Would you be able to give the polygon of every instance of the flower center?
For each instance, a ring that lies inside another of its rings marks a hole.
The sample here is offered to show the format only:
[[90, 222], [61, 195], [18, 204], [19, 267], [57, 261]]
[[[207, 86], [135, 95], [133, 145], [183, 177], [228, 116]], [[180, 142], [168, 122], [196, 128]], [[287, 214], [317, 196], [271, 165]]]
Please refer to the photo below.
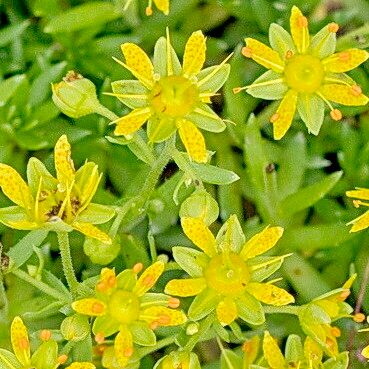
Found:
[[227, 255], [227, 254], [218, 255], [212, 258], [207, 266], [204, 274], [209, 286], [223, 295], [237, 295], [243, 292], [250, 279], [250, 272], [246, 264], [238, 254], [231, 253]]
[[170, 76], [162, 78], [156, 82], [151, 91], [149, 97], [152, 109], [156, 114], [172, 117], [183, 117], [189, 113], [198, 99], [198, 91], [197, 86], [188, 79], [181, 76]]
[[308, 93], [312, 93], [318, 90], [322, 83], [324, 76], [324, 69], [322, 64], [320, 60], [314, 56], [308, 55], [296, 55], [288, 59], [287, 58], [284, 74], [285, 79], [288, 86], [294, 90], [298, 92]]
[[110, 315], [121, 323], [128, 324], [138, 319], [140, 310], [140, 305], [139, 301], [137, 297], [134, 293], [126, 291], [122, 291], [118, 290], [110, 297], [109, 304], [109, 309]]

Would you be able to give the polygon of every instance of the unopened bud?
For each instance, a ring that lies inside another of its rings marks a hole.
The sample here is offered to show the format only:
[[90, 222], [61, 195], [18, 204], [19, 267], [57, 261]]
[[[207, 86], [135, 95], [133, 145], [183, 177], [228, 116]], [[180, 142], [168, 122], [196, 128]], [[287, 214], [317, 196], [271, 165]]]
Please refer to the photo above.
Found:
[[199, 331], [199, 327], [198, 323], [193, 322], [193, 323], [188, 324], [186, 328], [186, 334], [189, 336], [195, 335]]
[[61, 325], [61, 332], [63, 336], [66, 340], [71, 341], [77, 342], [82, 340], [86, 338], [90, 333], [90, 327], [89, 322], [87, 317], [77, 314], [70, 316], [65, 319], [64, 320]]

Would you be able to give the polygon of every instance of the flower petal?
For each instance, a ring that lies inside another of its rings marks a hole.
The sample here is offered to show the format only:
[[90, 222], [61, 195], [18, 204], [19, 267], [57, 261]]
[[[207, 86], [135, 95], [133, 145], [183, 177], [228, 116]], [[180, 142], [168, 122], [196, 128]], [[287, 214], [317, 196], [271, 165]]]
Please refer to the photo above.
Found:
[[207, 161], [208, 154], [206, 149], [205, 140], [202, 134], [195, 124], [188, 120], [182, 119], [177, 123], [179, 130], [179, 134], [182, 141], [190, 158], [196, 162], [203, 163]]
[[147, 95], [148, 91], [146, 87], [142, 85], [139, 81], [135, 80], [118, 80], [111, 83], [112, 89], [113, 92], [120, 101], [127, 106], [132, 109], [141, 108], [147, 105]]
[[75, 362], [73, 363], [64, 369], [94, 369], [96, 368], [95, 365], [89, 362]]
[[210, 314], [216, 307], [220, 300], [218, 295], [213, 289], [207, 288], [196, 296], [191, 305], [188, 311], [188, 315], [190, 319], [196, 321], [201, 319]]
[[277, 369], [281, 369], [285, 368], [286, 364], [286, 361], [276, 341], [270, 334], [268, 331], [265, 331], [264, 334], [263, 344], [263, 348], [264, 356], [268, 363], [270, 368]]
[[203, 291], [206, 287], [206, 280], [203, 278], [194, 278], [192, 279], [174, 279], [169, 281], [165, 288], [165, 293], [172, 295], [184, 297], [193, 296], [197, 295]]
[[223, 131], [227, 127], [223, 121], [210, 107], [203, 103], [201, 103], [195, 108], [193, 112], [186, 116], [186, 118], [195, 124], [199, 128], [207, 131], [214, 132], [218, 133]]
[[120, 323], [109, 315], [105, 315], [101, 316], [98, 316], [94, 321], [93, 325], [92, 330], [95, 335], [99, 334], [103, 336], [104, 337], [108, 337], [114, 334], [119, 331]]
[[239, 317], [246, 322], [253, 325], [262, 325], [265, 321], [265, 316], [263, 308], [260, 302], [253, 296], [246, 292], [242, 295], [238, 296], [235, 300], [237, 306], [238, 312]]
[[148, 120], [151, 115], [151, 112], [149, 108], [143, 108], [141, 109], [136, 109], [124, 116], [112, 122], [117, 125], [114, 132], [115, 135], [129, 135], [135, 132], [140, 129], [143, 124]]
[[212, 256], [216, 254], [216, 242], [214, 236], [201, 218], [193, 218], [185, 217], [181, 219], [181, 223], [183, 230], [186, 235], [194, 244], [208, 255]]
[[128, 327], [122, 327], [121, 331], [119, 332], [114, 341], [114, 348], [115, 356], [118, 362], [121, 367], [125, 367], [133, 353], [133, 340], [132, 335]]
[[135, 44], [131, 43], [125, 43], [121, 45], [121, 49], [126, 61], [126, 64], [133, 75], [145, 85], [150, 85], [153, 81], [153, 77], [154, 71], [153, 66], [150, 59], [144, 51], [140, 47]]
[[154, 71], [158, 74], [163, 77], [169, 75], [168, 71], [175, 75], [180, 75], [182, 72], [182, 67], [175, 51], [171, 45], [170, 41], [169, 39], [169, 43], [165, 37], [160, 37], [156, 43], [154, 49], [154, 55], [153, 59]]
[[[228, 78], [230, 71], [230, 64], [223, 64], [221, 65], [217, 65], [209, 67], [204, 69], [198, 73], [197, 78], [199, 85], [199, 92], [216, 93], [224, 84]], [[200, 83], [204, 78], [205, 82]], [[212, 76], [208, 79], [209, 74]]]
[[273, 129], [274, 139], [278, 140], [283, 137], [290, 127], [295, 114], [297, 102], [298, 93], [290, 89], [285, 95], [280, 104], [278, 108], [276, 113], [271, 117], [271, 121], [273, 124]]
[[101, 316], [105, 315], [106, 310], [106, 306], [105, 303], [95, 298], [86, 298], [84, 299], [78, 300], [72, 303], [72, 308], [77, 312], [84, 315], [95, 316]]
[[201, 277], [203, 274], [203, 269], [207, 266], [209, 259], [207, 255], [200, 251], [192, 248], [186, 247], [182, 247], [178, 246], [172, 248], [173, 257], [182, 269], [192, 277]]
[[58, 140], [55, 146], [54, 152], [54, 156], [55, 166], [58, 181], [64, 186], [63, 190], [65, 191], [71, 184], [73, 182], [75, 174], [74, 164], [71, 155], [71, 147], [69, 143], [66, 135], [62, 135]]
[[334, 53], [336, 49], [336, 33], [338, 29], [336, 24], [330, 23], [323, 28], [316, 34], [312, 37], [311, 41], [310, 46], [311, 53], [321, 59], [325, 58]]
[[229, 298], [225, 298], [225, 299], [219, 302], [216, 309], [216, 312], [219, 322], [224, 326], [231, 324], [237, 317], [238, 316], [237, 307], [233, 299]]
[[295, 46], [291, 36], [285, 29], [276, 23], [272, 23], [269, 28], [269, 41], [272, 48], [277, 51], [283, 60], [286, 56], [287, 51], [297, 52]]
[[241, 256], [246, 259], [252, 258], [256, 256], [260, 255], [266, 252], [275, 246], [275, 245], [282, 236], [284, 229], [281, 227], [267, 227], [262, 231], [253, 236], [250, 240], [245, 243], [241, 252]]
[[262, 302], [268, 304], [276, 306], [281, 306], [289, 304], [294, 302], [294, 297], [287, 292], [283, 289], [268, 283], [262, 283], [252, 282], [247, 285], [246, 290], [257, 299]]
[[12, 322], [11, 327], [11, 341], [14, 353], [20, 363], [25, 367], [30, 367], [30, 346], [27, 328], [20, 317], [15, 317]]
[[29, 221], [27, 215], [26, 211], [22, 208], [18, 206], [9, 206], [11, 207], [0, 208], [0, 222], [7, 226], [15, 229], [26, 230], [32, 230], [40, 227], [40, 225], [33, 221]]
[[355, 190], [347, 191], [346, 192], [346, 196], [363, 200], [369, 200], [369, 189], [363, 188], [356, 188]]
[[9, 166], [5, 164], [0, 163], [0, 186], [4, 194], [12, 201], [16, 204], [23, 208], [27, 210], [31, 209], [33, 205], [33, 199], [29, 187], [23, 179], [16, 170]]
[[162, 306], [152, 306], [142, 311], [140, 315], [139, 319], [145, 321], [154, 329], [160, 326], [175, 326], [180, 325], [186, 322], [187, 318], [185, 314], [181, 311]]
[[307, 19], [302, 13], [299, 8], [293, 5], [291, 12], [290, 20], [290, 24], [291, 34], [296, 47], [299, 53], [304, 53], [309, 46], [310, 36], [309, 37], [308, 23]]
[[352, 225], [351, 230], [350, 228], [350, 233], [356, 232], [360, 231], [369, 227], [369, 210], [365, 212], [365, 213], [348, 223], [348, 225]]
[[318, 96], [314, 94], [304, 94], [300, 93], [298, 97], [297, 104], [297, 109], [301, 118], [304, 122], [307, 127], [309, 132], [313, 133], [314, 135], [318, 135], [319, 132], [324, 119], [324, 103], [322, 99]]
[[204, 64], [206, 56], [206, 40], [201, 30], [193, 32], [186, 44], [184, 53], [183, 62], [183, 73], [188, 76], [195, 75], [200, 72]]
[[75, 222], [72, 225], [73, 228], [82, 233], [86, 236], [100, 241], [107, 244], [111, 244], [113, 242], [112, 241], [109, 235], [102, 231], [100, 229], [89, 223]]
[[245, 38], [246, 46], [242, 52], [246, 57], [250, 57], [259, 64], [278, 73], [282, 73], [284, 69], [284, 63], [277, 52], [272, 49], [266, 45], [253, 38]]
[[161, 11], [166, 15], [170, 14], [169, 13], [169, 0], [153, 0], [157, 8]]
[[326, 99], [343, 105], [350, 106], [357, 106], [366, 105], [369, 101], [368, 97], [361, 93], [360, 87], [356, 85], [354, 86], [350, 86], [339, 84], [326, 84], [321, 87], [319, 91]]
[[369, 54], [367, 51], [359, 49], [348, 49], [331, 55], [322, 61], [326, 71], [336, 73], [340, 73], [349, 71], [355, 68], [361, 64], [369, 58]]
[[141, 275], [139, 278], [133, 291], [134, 292], [138, 295], [141, 296], [155, 285], [157, 281], [162, 274], [164, 270], [164, 263], [160, 261], [157, 261], [146, 269]]

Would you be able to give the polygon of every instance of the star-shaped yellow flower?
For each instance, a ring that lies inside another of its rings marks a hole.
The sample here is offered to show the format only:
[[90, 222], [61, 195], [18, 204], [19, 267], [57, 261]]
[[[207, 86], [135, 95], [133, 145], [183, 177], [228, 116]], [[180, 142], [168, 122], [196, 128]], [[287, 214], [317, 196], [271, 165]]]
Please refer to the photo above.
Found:
[[224, 61], [219, 65], [203, 69], [206, 53], [206, 40], [201, 31], [194, 32], [187, 42], [184, 53], [183, 64], [181, 65], [175, 52], [171, 45], [168, 30], [167, 37], [160, 38], [155, 45], [153, 63], [140, 47], [132, 43], [125, 43], [121, 47], [126, 63], [114, 59], [131, 72], [138, 80], [128, 80], [116, 81], [112, 83], [113, 95], [133, 110], [129, 114], [118, 119], [112, 123], [116, 124], [115, 135], [129, 137], [143, 126], [147, 121], [147, 133], [149, 141], [155, 143], [165, 141], [177, 131], [191, 159], [197, 162], [206, 162], [208, 158], [204, 137], [198, 128], [213, 132], [222, 132], [225, 128], [225, 122], [208, 106], [210, 99], [223, 85], [229, 74], [230, 66]]
[[[57, 369], [60, 365], [65, 363], [69, 358], [65, 355], [58, 355], [58, 345], [56, 341], [51, 338], [51, 332], [46, 330], [41, 331], [40, 339], [43, 341], [36, 351], [31, 354], [31, 350], [27, 328], [20, 317], [15, 317], [11, 325], [11, 344], [12, 342], [13, 353], [7, 350], [0, 349], [0, 367], [6, 369], [29, 369], [34, 368], [53, 369]], [[65, 369], [95, 369], [95, 365], [89, 362], [74, 362]]]
[[202, 218], [194, 218], [186, 217], [181, 219], [183, 229], [188, 238], [203, 252], [183, 247], [173, 247], [173, 254], [176, 261], [191, 277], [190, 279], [178, 279], [172, 280], [166, 285], [165, 292], [177, 296], [196, 296], [189, 309], [189, 317], [194, 320], [198, 320], [206, 316], [216, 309], [217, 318], [222, 325], [229, 325], [238, 317], [252, 324], [262, 324], [265, 320], [263, 308], [260, 302], [277, 306], [285, 305], [294, 302], [294, 298], [286, 291], [274, 285], [272, 282], [262, 282], [280, 267], [285, 256], [279, 257], [261, 257], [260, 255], [266, 252], [273, 247], [282, 235], [283, 229], [279, 227], [268, 227], [246, 242], [239, 223], [236, 216], [231, 216], [221, 229], [215, 238]]
[[114, 356], [121, 367], [125, 367], [134, 353], [134, 343], [143, 346], [155, 346], [156, 338], [153, 330], [160, 326], [175, 326], [183, 324], [187, 318], [183, 312], [175, 309], [179, 306], [179, 300], [164, 294], [154, 293], [148, 293], [164, 271], [164, 263], [158, 261], [146, 269], [138, 279], [137, 275], [142, 269], [142, 264], [136, 264], [132, 269], [128, 269], [115, 276], [114, 270], [106, 268], [102, 269], [100, 279], [96, 286], [96, 292], [94, 297], [81, 299], [72, 303], [72, 308], [78, 313], [91, 316], [96, 318], [93, 325], [93, 332], [98, 343], [103, 342], [105, 337], [118, 333], [114, 341]]
[[[355, 190], [347, 191], [345, 195], [351, 198], [357, 198], [353, 202], [354, 206], [358, 208], [361, 206], [369, 206], [369, 202], [360, 201], [363, 200], [369, 200], [369, 189], [363, 188], [356, 188]], [[356, 232], [360, 231], [369, 227], [369, 210], [364, 213], [347, 224], [352, 226], [349, 232]]]
[[281, 100], [279, 107], [270, 120], [273, 125], [274, 138], [278, 140], [283, 137], [291, 125], [296, 109], [310, 132], [315, 135], [319, 133], [324, 117], [324, 102], [330, 107], [332, 120], [340, 120], [342, 116], [341, 112], [333, 107], [330, 102], [350, 106], [367, 105], [368, 97], [363, 94], [361, 89], [354, 80], [344, 73], [353, 69], [368, 59], [368, 52], [358, 49], [350, 49], [335, 53], [336, 45], [336, 33], [339, 27], [336, 23], [331, 23], [326, 26], [314, 36], [310, 37], [308, 27], [308, 20], [297, 7], [293, 5], [291, 13], [290, 22], [291, 35], [280, 26], [274, 23], [270, 26], [269, 37], [271, 48], [252, 38], [246, 38], [246, 46], [242, 51], [243, 55], [252, 59], [269, 70], [261, 76], [251, 85], [234, 89], [235, 93], [245, 89], [252, 96], [269, 100]]
[[110, 237], [105, 233], [93, 225], [107, 222], [115, 215], [111, 207], [90, 203], [96, 191], [101, 177], [98, 172], [97, 165], [91, 162], [87, 162], [76, 172], [71, 156], [71, 148], [66, 136], [62, 135], [55, 145], [54, 158], [56, 173], [56, 178], [51, 175], [44, 165], [37, 158], [31, 158], [28, 163], [27, 169], [28, 185], [14, 168], [8, 165], [0, 163], [0, 186], [4, 194], [17, 205], [0, 209], [0, 222], [12, 228], [24, 230], [31, 230], [39, 228], [45, 228], [56, 231], [70, 231], [74, 229], [89, 237], [97, 239], [105, 243], [111, 243]]

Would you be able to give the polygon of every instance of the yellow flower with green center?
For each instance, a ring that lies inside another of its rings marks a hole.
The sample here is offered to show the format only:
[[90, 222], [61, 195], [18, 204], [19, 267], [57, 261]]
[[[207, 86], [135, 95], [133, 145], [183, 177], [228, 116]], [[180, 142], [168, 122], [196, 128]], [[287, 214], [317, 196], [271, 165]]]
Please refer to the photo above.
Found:
[[183, 229], [188, 238], [203, 252], [184, 247], [173, 247], [173, 254], [176, 261], [191, 277], [190, 279], [178, 279], [172, 280], [166, 285], [165, 292], [177, 296], [196, 296], [189, 309], [189, 318], [196, 320], [203, 318], [216, 309], [217, 318], [222, 325], [229, 325], [238, 317], [251, 324], [262, 324], [265, 320], [263, 308], [260, 302], [277, 306], [285, 305], [294, 302], [294, 298], [286, 291], [274, 285], [273, 281], [263, 282], [280, 267], [286, 256], [276, 257], [265, 257], [259, 256], [273, 247], [282, 235], [283, 229], [279, 227], [268, 227], [246, 242], [240, 225], [236, 216], [231, 216], [221, 229], [216, 239], [202, 218], [195, 218], [185, 217], [181, 219]]
[[62, 135], [55, 145], [54, 158], [56, 173], [56, 178], [50, 174], [42, 162], [35, 158], [31, 158], [28, 163], [27, 170], [28, 185], [14, 168], [8, 165], [0, 163], [0, 186], [4, 194], [17, 205], [0, 209], [0, 222], [12, 228], [23, 230], [29, 230], [44, 228], [56, 231], [70, 231], [74, 229], [89, 237], [100, 240], [105, 243], [111, 243], [110, 237], [98, 228], [93, 225], [108, 222], [114, 215], [114, 210], [108, 206], [91, 203], [101, 178], [99, 174], [97, 165], [91, 162], [87, 162], [76, 172], [71, 156], [71, 148], [66, 136]]
[[273, 125], [274, 138], [278, 140], [283, 137], [291, 125], [296, 109], [309, 131], [315, 135], [319, 133], [324, 117], [324, 102], [329, 106], [332, 119], [339, 120], [343, 117], [341, 112], [333, 107], [330, 102], [350, 106], [367, 105], [368, 99], [362, 92], [360, 86], [345, 73], [355, 68], [368, 59], [368, 52], [358, 49], [350, 49], [335, 53], [336, 47], [336, 33], [339, 27], [334, 23], [328, 24], [314, 36], [310, 38], [307, 19], [295, 5], [291, 12], [290, 23], [291, 35], [279, 25], [271, 24], [269, 31], [269, 37], [271, 48], [252, 38], [246, 38], [246, 45], [241, 52], [245, 55], [270, 70], [260, 76], [252, 85], [234, 89], [235, 93], [245, 90], [254, 97], [270, 100], [281, 100], [279, 107], [270, 120]]
[[165, 141], [177, 131], [191, 159], [197, 162], [206, 162], [208, 158], [204, 137], [200, 131], [202, 129], [213, 132], [222, 132], [225, 128], [225, 122], [208, 106], [210, 99], [223, 85], [229, 74], [230, 66], [224, 61], [219, 65], [203, 69], [206, 53], [206, 40], [201, 31], [194, 32], [190, 37], [185, 47], [182, 66], [175, 52], [171, 45], [168, 30], [167, 37], [160, 38], [155, 45], [153, 63], [140, 47], [132, 43], [125, 43], [121, 47], [125, 59], [125, 63], [115, 59], [135, 76], [137, 80], [124, 80], [112, 82], [113, 95], [133, 110], [127, 115], [120, 118], [113, 122], [116, 126], [114, 133], [118, 136], [122, 135], [128, 138], [137, 131], [147, 122], [147, 134], [150, 142], [156, 143]]
[[[60, 365], [65, 363], [69, 358], [65, 355], [58, 355], [58, 345], [56, 341], [51, 338], [51, 332], [47, 330], [43, 330], [40, 335], [40, 339], [43, 341], [36, 350], [36, 351], [31, 354], [31, 350], [27, 328], [20, 317], [15, 317], [11, 325], [11, 340], [13, 352], [0, 348], [0, 367], [3, 369], [57, 369]], [[95, 365], [89, 362], [74, 362], [65, 369], [95, 369]]]
[[[369, 200], [369, 189], [363, 188], [356, 188], [355, 190], [347, 191], [345, 195], [351, 198], [354, 198], [353, 203], [356, 208], [360, 208], [358, 207], [363, 206], [369, 207], [369, 203], [361, 200]], [[364, 213], [347, 224], [352, 226], [349, 232], [356, 232], [360, 231], [369, 227], [369, 210]]]
[[114, 270], [106, 268], [102, 269], [100, 279], [96, 286], [96, 293], [94, 297], [81, 299], [73, 303], [72, 307], [76, 312], [96, 318], [93, 325], [93, 332], [98, 343], [102, 343], [105, 337], [118, 333], [114, 341], [114, 357], [121, 367], [125, 367], [134, 353], [134, 344], [142, 346], [153, 346], [156, 342], [156, 337], [153, 330], [161, 326], [175, 326], [183, 324], [187, 319], [185, 314], [181, 311], [176, 309], [179, 305], [179, 300], [162, 293], [149, 293], [148, 291], [154, 286], [164, 270], [164, 263], [159, 261], [146, 269], [138, 279], [137, 275], [142, 269], [142, 264], [136, 264], [132, 269], [128, 269], [115, 276]]

